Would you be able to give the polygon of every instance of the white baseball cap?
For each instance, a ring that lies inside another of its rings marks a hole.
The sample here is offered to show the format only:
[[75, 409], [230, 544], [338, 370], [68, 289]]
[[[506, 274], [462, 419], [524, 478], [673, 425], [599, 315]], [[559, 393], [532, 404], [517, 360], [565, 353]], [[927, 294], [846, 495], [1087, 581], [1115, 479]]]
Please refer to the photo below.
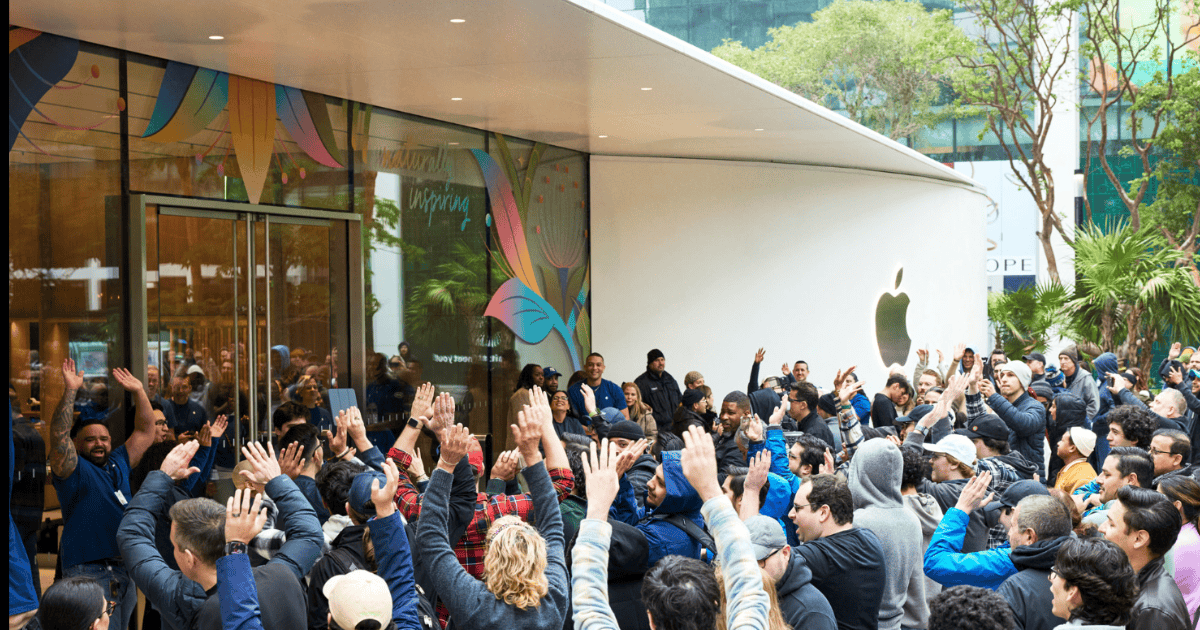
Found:
[[329, 611], [337, 625], [342, 628], [353, 628], [366, 619], [374, 619], [384, 628], [392, 621], [393, 603], [387, 583], [383, 578], [364, 570], [356, 570], [346, 574], [332, 577], [324, 585], [322, 591], [329, 603]]
[[976, 462], [977, 454], [975, 445], [967, 436], [956, 434], [951, 434], [944, 437], [935, 444], [924, 444], [925, 449], [932, 452], [947, 454], [959, 461], [969, 466], [973, 466]]

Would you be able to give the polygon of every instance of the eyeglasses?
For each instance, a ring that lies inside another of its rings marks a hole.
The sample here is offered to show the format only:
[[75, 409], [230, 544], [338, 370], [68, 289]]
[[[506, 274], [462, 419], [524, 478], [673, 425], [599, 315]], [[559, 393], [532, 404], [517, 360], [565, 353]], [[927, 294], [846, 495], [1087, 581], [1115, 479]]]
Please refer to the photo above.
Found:
[[1161, 454], [1164, 455], [1169, 455], [1171, 451], [1165, 451], [1156, 449], [1153, 447], [1149, 447], [1148, 451], [1152, 456]]
[[397, 362], [391, 362], [393, 363], [389, 363], [389, 366], [394, 368], [396, 367], [400, 367], [401, 365], [401, 363]]
[[116, 606], [116, 601], [107, 601], [106, 610], [105, 608], [105, 613], [111, 617], [115, 610]]
[[809, 507], [813, 504], [807, 504], [795, 505], [794, 503], [793, 508], [794, 510], [798, 511], [803, 508], [805, 507]]

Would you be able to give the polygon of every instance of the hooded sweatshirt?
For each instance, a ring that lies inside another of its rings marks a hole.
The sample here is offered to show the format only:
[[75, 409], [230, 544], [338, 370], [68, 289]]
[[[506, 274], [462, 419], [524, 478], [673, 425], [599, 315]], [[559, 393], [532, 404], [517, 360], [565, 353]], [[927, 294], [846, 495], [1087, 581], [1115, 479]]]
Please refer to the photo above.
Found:
[[775, 584], [778, 599], [783, 618], [793, 629], [814, 630], [836, 630], [837, 623], [833, 610], [825, 596], [811, 583], [812, 573], [803, 559], [795, 553], [791, 553], [788, 566], [784, 573]]
[[[922, 558], [929, 545], [932, 537], [944, 515], [943, 511], [937, 502], [931, 495], [918, 493], [903, 495], [905, 506], [916, 515], [921, 526], [922, 538]], [[927, 602], [942, 591], [942, 585], [927, 576], [924, 577], [925, 589], [924, 595]], [[906, 628], [924, 628], [928, 622], [928, 617], [919, 618], [915, 616], [910, 616], [907, 608], [901, 625]], [[909, 599], [919, 597], [919, 593], [910, 588], [908, 595]]]
[[630, 469], [626, 473], [625, 478], [628, 478], [634, 490], [634, 495], [639, 508], [643, 507], [647, 484], [654, 477], [658, 464], [654, 457], [648, 454], [643, 454], [638, 458]]
[[[1085, 403], [1089, 420], [1099, 413], [1099, 392], [1096, 381], [1080, 366], [1079, 355], [1076, 346], [1072, 345], [1064, 349], [1060, 354], [1066, 354], [1072, 358], [1076, 366], [1074, 374], [1065, 378], [1064, 387], [1079, 396]], [[1102, 360], [1101, 365], [1106, 365]], [[1115, 355], [1113, 357], [1115, 363]]]
[[1018, 571], [1001, 585], [998, 592], [1009, 604], [1013, 612], [1017, 630], [1052, 630], [1062, 623], [1062, 619], [1052, 615], [1053, 597], [1049, 587], [1049, 573], [1061, 545], [1071, 536], [1062, 536], [1013, 549], [1009, 556]]
[[[898, 447], [885, 439], [867, 440], [859, 447], [850, 463], [847, 479], [854, 503], [854, 521], [857, 526], [873, 531], [879, 539], [883, 550], [886, 576], [879, 614], [879, 630], [899, 630], [903, 618], [906, 614], [919, 619], [928, 617], [922, 562], [922, 529], [919, 519], [905, 504], [900, 492], [903, 458]], [[909, 592], [917, 594], [910, 598]]]
[[625, 477], [621, 479], [619, 492], [611, 513], [617, 520], [637, 527], [645, 536], [649, 547], [648, 566], [652, 566], [660, 559], [668, 555], [678, 555], [690, 558], [701, 559], [700, 544], [684, 531], [663, 518], [675, 514], [681, 514], [702, 529], [705, 525], [700, 512], [703, 502], [684, 476], [680, 461], [681, 451], [665, 451], [661, 454], [666, 493], [660, 505], [652, 507], [648, 504], [643, 508], [638, 508], [634, 495], [633, 487]]

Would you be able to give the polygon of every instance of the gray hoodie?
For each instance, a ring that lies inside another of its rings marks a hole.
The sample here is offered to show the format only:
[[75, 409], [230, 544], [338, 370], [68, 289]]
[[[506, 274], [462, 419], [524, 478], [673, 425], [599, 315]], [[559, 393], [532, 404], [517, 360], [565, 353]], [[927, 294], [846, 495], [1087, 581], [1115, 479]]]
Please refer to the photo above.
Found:
[[928, 619], [928, 610], [923, 569], [922, 527], [915, 513], [906, 507], [900, 492], [903, 459], [898, 447], [885, 439], [872, 439], [863, 443], [855, 453], [848, 470], [847, 479], [854, 503], [854, 522], [856, 526], [871, 530], [878, 537], [883, 551], [887, 572], [879, 614], [879, 630], [899, 630], [908, 607], [915, 618]]
[[[922, 538], [922, 558], [928, 547], [932, 536], [945, 513], [932, 495], [919, 493], [902, 496], [906, 507], [916, 515], [921, 526]], [[919, 605], [921, 601], [920, 593], [916, 592], [910, 584], [902, 626], [906, 628], [925, 628], [928, 622], [928, 607]], [[943, 588], [941, 584], [925, 576], [924, 601], [928, 601], [941, 592]]]

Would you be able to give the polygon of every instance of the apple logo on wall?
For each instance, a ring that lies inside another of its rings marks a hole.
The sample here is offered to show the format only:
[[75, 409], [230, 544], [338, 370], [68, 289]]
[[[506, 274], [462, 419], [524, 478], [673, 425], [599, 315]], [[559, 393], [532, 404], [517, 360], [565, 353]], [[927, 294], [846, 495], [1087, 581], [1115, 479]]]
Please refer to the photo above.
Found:
[[[880, 356], [885, 366], [896, 364], [903, 365], [907, 359], [911, 345], [911, 339], [908, 333], [907, 322], [907, 312], [910, 302], [909, 296], [904, 292], [894, 294], [886, 293], [879, 298], [876, 311], [876, 334]], [[903, 275], [902, 267], [896, 275], [895, 288], [899, 289]]]

